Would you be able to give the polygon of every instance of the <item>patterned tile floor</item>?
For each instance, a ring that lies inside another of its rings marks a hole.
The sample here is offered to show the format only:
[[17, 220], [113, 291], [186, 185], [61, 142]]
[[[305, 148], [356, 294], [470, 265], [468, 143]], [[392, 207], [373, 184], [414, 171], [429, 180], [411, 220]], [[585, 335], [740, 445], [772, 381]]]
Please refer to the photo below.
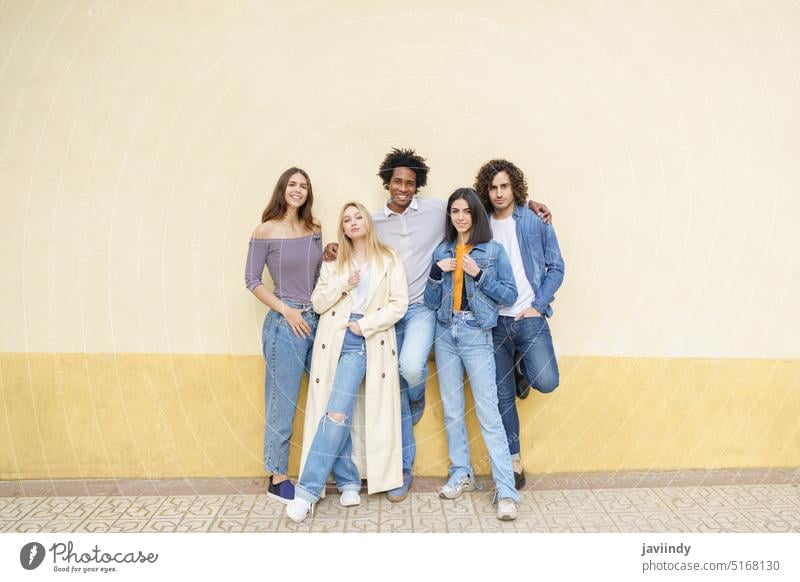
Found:
[[[630, 474], [601, 482], [605, 486], [584, 487], [586, 476], [555, 478], [547, 489], [530, 486], [523, 491], [517, 521], [498, 522], [491, 504], [490, 482], [484, 481], [484, 490], [462, 495], [458, 500], [441, 500], [434, 491], [440, 480], [418, 479], [409, 497], [402, 503], [391, 503], [382, 495], [362, 496], [362, 506], [342, 508], [334, 491], [318, 504], [314, 516], [298, 526], [285, 517], [283, 505], [262, 495], [263, 480], [243, 480], [246, 486], [230, 481], [183, 481], [182, 485], [192, 490], [176, 493], [126, 494], [126, 490], [142, 489], [142, 482], [0, 482], [0, 532], [527, 532], [800, 532], [800, 483], [794, 470], [762, 479], [744, 478], [752, 483], [733, 483], [744, 480], [740, 471], [735, 478], [702, 479], [723, 484], [687, 484], [691, 479], [656, 480], [645, 474], [630, 482]], [[168, 482], [144, 482], [151, 488]], [[618, 485], [636, 483], [637, 487]]]

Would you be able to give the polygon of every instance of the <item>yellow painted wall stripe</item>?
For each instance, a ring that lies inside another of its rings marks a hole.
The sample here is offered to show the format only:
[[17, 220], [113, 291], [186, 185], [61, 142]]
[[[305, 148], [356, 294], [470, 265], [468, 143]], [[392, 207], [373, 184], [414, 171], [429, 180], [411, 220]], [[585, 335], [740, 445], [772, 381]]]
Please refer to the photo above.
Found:
[[[224, 477], [262, 476], [263, 362], [258, 356], [133, 354], [48, 354], [2, 353], [0, 361], [0, 479]], [[561, 357], [561, 385], [552, 395], [533, 394], [520, 404], [523, 458], [527, 471], [534, 473], [749, 467], [800, 467], [800, 360], [702, 359]], [[416, 430], [418, 449], [415, 472], [420, 475], [446, 475], [448, 463], [439, 392], [434, 376], [428, 383], [428, 408]], [[470, 413], [469, 428], [475, 472], [490, 472], [474, 414]], [[302, 414], [296, 418], [289, 472], [297, 472]], [[305, 384], [300, 399], [301, 410], [305, 401]]]

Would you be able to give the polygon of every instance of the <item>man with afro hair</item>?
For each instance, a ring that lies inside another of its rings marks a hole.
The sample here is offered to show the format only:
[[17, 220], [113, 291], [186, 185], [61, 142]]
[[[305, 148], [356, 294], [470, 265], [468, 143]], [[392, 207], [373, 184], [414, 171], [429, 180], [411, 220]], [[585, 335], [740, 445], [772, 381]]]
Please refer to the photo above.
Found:
[[387, 492], [387, 498], [395, 503], [405, 499], [413, 479], [412, 472], [416, 449], [413, 427], [421, 418], [425, 404], [425, 390], [428, 371], [427, 363], [433, 342], [436, 323], [435, 313], [423, 304], [423, 295], [428, 276], [430, 257], [443, 239], [446, 216], [446, 204], [444, 200], [417, 197], [418, 190], [426, 186], [429, 169], [424, 158], [411, 149], [394, 148], [383, 158], [378, 174], [390, 196], [385, 206], [373, 215], [376, 232], [381, 240], [397, 251], [404, 265], [409, 287], [409, 306], [405, 315], [395, 326], [399, 356], [399, 369], [401, 380], [401, 425], [403, 449], [403, 485]]

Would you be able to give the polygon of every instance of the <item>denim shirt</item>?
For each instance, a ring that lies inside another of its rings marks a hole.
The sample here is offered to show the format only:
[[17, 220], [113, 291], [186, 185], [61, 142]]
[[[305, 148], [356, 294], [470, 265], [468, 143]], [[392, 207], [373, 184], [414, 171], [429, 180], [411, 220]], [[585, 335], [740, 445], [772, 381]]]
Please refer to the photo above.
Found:
[[554, 301], [554, 295], [561, 285], [563, 280], [565, 265], [553, 227], [543, 222], [541, 218], [524, 206], [516, 205], [513, 214], [525, 273], [535, 295], [532, 307], [546, 317], [552, 316], [553, 311], [550, 304]]
[[[517, 298], [517, 291], [511, 266], [508, 256], [503, 246], [493, 240], [475, 245], [469, 253], [482, 272], [477, 282], [469, 275], [465, 275], [467, 301], [478, 328], [489, 329], [496, 326], [500, 305], [513, 305]], [[440, 280], [428, 279], [424, 294], [424, 303], [428, 308], [436, 311], [438, 321], [447, 324], [451, 323], [453, 311], [453, 272], [444, 272]], [[434, 252], [432, 262], [434, 264], [445, 258], [455, 258], [455, 241], [440, 244]]]

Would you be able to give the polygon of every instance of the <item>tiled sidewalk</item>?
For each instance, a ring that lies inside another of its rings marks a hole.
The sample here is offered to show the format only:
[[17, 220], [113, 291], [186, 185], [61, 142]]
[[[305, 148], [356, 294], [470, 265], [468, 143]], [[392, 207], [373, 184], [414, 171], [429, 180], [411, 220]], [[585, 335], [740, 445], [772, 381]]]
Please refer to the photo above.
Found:
[[[334, 491], [318, 504], [314, 516], [298, 526], [285, 517], [283, 505], [262, 495], [263, 480], [154, 482], [0, 482], [0, 532], [506, 532], [800, 532], [800, 481], [796, 471], [768, 472], [700, 472], [699, 484], [688, 484], [687, 473], [620, 475], [610, 477], [560, 476], [536, 479], [523, 493], [516, 522], [499, 522], [491, 503], [490, 482], [484, 479], [484, 490], [469, 493], [454, 501], [439, 499], [434, 490], [441, 480], [419, 479], [405, 502], [393, 504], [382, 495], [362, 496], [362, 506], [342, 508]], [[172, 489], [174, 494], [161, 490], [156, 494], [131, 494], [131, 490], [144, 488]]]

